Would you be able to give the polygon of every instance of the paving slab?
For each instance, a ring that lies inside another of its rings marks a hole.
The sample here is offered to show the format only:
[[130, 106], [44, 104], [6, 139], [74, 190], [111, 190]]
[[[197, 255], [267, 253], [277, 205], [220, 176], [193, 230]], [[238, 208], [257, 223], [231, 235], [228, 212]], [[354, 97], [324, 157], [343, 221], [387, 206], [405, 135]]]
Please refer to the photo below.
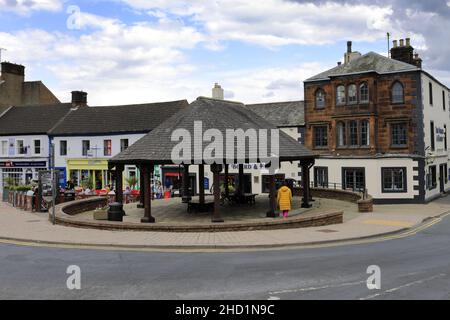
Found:
[[316, 227], [293, 229], [265, 230], [212, 233], [199, 233], [193, 232], [185, 233], [138, 231], [118, 231], [75, 228], [50, 224], [47, 213], [32, 213], [19, 210], [4, 202], [0, 202], [0, 240], [4, 240], [74, 246], [86, 246], [160, 249], [186, 249], [190, 248], [209, 249], [232, 248], [238, 249], [253, 248], [265, 248], [297, 245], [299, 246], [312, 244], [370, 237], [400, 231], [420, 224], [426, 219], [439, 216], [450, 211], [450, 204], [434, 202], [423, 205], [376, 205], [373, 213], [365, 213], [361, 214], [354, 212], [354, 207], [345, 204], [344, 209], [347, 217], [343, 224], [331, 225], [323, 227]]

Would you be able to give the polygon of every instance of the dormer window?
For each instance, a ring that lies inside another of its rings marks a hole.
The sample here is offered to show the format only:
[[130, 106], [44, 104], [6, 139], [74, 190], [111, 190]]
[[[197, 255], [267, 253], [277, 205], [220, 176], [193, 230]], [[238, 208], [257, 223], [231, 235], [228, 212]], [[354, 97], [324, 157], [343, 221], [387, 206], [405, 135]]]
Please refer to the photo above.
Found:
[[325, 108], [325, 94], [324, 90], [320, 89], [318, 90], [317, 90], [315, 98], [316, 103], [316, 107], [317, 109], [321, 109]]
[[357, 92], [356, 85], [354, 84], [352, 84], [348, 86], [348, 104], [356, 104], [357, 102]]
[[346, 102], [346, 98], [345, 87], [342, 85], [341, 85], [336, 88], [336, 104], [339, 105], [344, 105]]
[[394, 83], [394, 84], [392, 87], [392, 103], [404, 103], [404, 89], [402, 84], [398, 81]]
[[360, 99], [360, 103], [368, 103], [369, 101], [369, 88], [367, 83], [362, 83], [359, 88]]

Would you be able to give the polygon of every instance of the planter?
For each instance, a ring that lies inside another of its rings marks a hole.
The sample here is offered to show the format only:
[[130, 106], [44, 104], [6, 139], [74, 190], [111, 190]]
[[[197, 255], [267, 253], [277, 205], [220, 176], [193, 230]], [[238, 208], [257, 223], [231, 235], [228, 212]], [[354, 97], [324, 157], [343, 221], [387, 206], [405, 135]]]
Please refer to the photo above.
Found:
[[359, 200], [357, 201], [358, 207], [359, 212], [363, 213], [364, 212], [373, 212], [373, 199], [371, 198], [367, 198], [369, 199]]

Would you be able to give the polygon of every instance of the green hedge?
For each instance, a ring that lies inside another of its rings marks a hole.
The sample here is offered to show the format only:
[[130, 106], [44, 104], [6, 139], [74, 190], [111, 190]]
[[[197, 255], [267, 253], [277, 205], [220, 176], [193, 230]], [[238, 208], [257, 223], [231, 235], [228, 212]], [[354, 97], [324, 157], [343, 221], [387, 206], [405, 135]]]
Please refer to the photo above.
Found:
[[19, 191], [23, 192], [28, 191], [32, 189], [32, 186], [30, 185], [19, 185], [17, 186], [5, 186], [4, 189], [5, 189], [13, 191]]

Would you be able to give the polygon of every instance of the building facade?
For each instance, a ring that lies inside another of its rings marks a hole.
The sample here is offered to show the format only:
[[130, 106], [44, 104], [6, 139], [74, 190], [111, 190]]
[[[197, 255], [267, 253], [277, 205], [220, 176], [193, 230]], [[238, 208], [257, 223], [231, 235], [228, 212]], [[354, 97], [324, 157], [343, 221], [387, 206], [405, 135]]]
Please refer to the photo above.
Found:
[[[103, 189], [108, 186], [112, 188], [114, 180], [108, 167], [108, 160], [126, 149], [170, 117], [188, 105], [186, 100], [168, 102], [131, 105], [92, 107], [87, 105], [86, 93], [80, 92], [73, 92], [73, 100], [78, 101], [77, 107], [71, 109], [69, 113], [55, 126], [48, 132], [55, 149], [55, 165], [65, 179], [60, 180], [72, 181], [76, 186], [82, 186], [97, 189]], [[139, 188], [140, 174], [137, 166], [126, 166], [124, 174], [124, 185], [128, 185], [127, 180], [133, 177], [138, 181], [135, 187]]]
[[305, 144], [320, 156], [312, 170], [311, 175], [316, 186], [323, 186], [362, 190], [366, 189], [376, 203], [391, 203], [424, 202], [432, 200], [450, 188], [448, 177], [447, 127], [449, 126], [449, 89], [444, 85], [422, 69], [422, 62], [410, 44], [409, 39], [399, 41], [400, 45], [395, 41], [389, 58], [370, 52], [362, 56], [352, 52], [350, 42], [346, 56], [345, 63], [311, 78], [304, 82], [306, 131]]
[[62, 104], [52, 106], [10, 107], [0, 118], [0, 193], [3, 193], [3, 187], [7, 184], [24, 185], [28, 184], [33, 180], [37, 180], [39, 171], [49, 169], [49, 160], [50, 143], [47, 133], [70, 109], [70, 105]]

